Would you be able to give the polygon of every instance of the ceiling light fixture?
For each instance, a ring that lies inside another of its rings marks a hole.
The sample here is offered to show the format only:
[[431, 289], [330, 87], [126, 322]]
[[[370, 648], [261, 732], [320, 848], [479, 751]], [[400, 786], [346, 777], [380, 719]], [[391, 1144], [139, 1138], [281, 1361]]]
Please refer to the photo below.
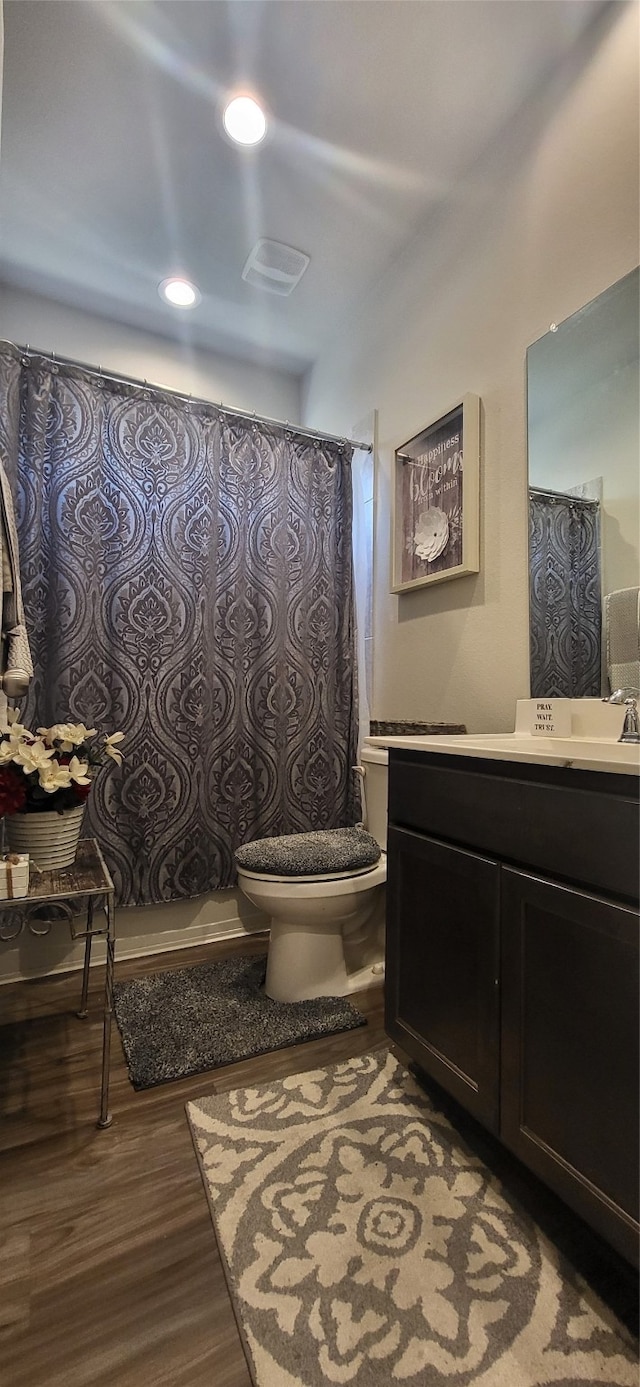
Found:
[[174, 307], [189, 308], [196, 306], [200, 301], [201, 296], [196, 286], [183, 278], [171, 277], [161, 282], [158, 291], [163, 299]]
[[265, 136], [267, 125], [265, 114], [258, 103], [252, 97], [245, 95], [238, 95], [231, 99], [226, 106], [223, 113], [223, 122], [225, 130], [231, 139], [243, 145], [253, 145], [259, 143]]

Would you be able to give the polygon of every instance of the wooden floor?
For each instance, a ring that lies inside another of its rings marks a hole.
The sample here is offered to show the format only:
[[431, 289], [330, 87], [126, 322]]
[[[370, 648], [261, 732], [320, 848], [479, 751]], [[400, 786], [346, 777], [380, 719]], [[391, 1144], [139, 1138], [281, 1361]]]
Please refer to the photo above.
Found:
[[[116, 1028], [113, 1038], [111, 1100], [114, 1122], [106, 1132], [95, 1129], [100, 1071], [102, 969], [93, 969], [88, 1020], [80, 1022], [73, 1013], [79, 998], [79, 973], [12, 985], [0, 989], [0, 1383], [11, 1387], [251, 1387], [234, 1320], [184, 1112], [185, 1102], [201, 1095], [265, 1081], [360, 1054], [384, 1042], [381, 988], [374, 988], [353, 998], [368, 1018], [368, 1026], [137, 1094], [130, 1086]], [[619, 1313], [634, 1303], [634, 1281], [601, 1243], [588, 1240], [583, 1269]], [[223, 943], [116, 965], [118, 978], [265, 948], [265, 940], [255, 937], [235, 944]], [[542, 1213], [574, 1246], [576, 1221], [514, 1166], [518, 1194], [542, 1199]]]

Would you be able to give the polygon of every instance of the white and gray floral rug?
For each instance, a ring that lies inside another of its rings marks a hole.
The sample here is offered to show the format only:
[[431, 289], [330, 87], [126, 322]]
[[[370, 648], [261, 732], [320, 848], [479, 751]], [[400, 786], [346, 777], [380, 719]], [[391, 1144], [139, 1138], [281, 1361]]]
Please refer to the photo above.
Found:
[[501, 1186], [401, 1066], [386, 1052], [188, 1104], [187, 1110], [239, 1327], [256, 1387], [394, 1387], [547, 1387], [634, 1387], [638, 1380], [636, 1343]]

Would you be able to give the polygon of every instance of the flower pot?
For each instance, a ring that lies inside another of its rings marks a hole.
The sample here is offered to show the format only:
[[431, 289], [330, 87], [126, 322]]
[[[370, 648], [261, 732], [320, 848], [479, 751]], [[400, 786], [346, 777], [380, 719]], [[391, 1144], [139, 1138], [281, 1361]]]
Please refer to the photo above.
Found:
[[8, 846], [12, 852], [28, 853], [31, 861], [42, 870], [59, 869], [73, 865], [81, 830], [85, 806], [81, 804], [63, 812], [45, 811], [34, 813], [18, 813], [7, 817], [6, 821]]

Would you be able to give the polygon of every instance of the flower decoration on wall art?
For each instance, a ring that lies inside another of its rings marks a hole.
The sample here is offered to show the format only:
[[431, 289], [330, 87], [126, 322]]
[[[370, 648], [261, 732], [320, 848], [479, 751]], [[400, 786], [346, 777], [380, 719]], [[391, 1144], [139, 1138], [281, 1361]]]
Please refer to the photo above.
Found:
[[432, 562], [442, 554], [447, 545], [449, 537], [449, 522], [447, 514], [435, 506], [422, 512], [417, 522], [413, 538], [414, 549], [419, 558]]
[[88, 798], [93, 780], [101, 767], [110, 763], [121, 764], [123, 758], [118, 744], [125, 738], [122, 732], [107, 734], [81, 724], [61, 723], [39, 728], [35, 734], [20, 724], [17, 710], [9, 707], [6, 721], [0, 724], [0, 815], [53, 811], [60, 812], [76, 807]]

